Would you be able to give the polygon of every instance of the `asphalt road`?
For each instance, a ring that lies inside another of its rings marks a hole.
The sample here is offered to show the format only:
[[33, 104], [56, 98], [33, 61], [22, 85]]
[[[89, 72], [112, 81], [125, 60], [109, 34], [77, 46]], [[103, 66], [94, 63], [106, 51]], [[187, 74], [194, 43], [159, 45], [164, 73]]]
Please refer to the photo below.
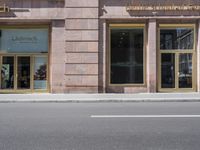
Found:
[[192, 102], [180, 102], [178, 103], [174, 102], [170, 103], [166, 102], [161, 103], [157, 102], [152, 103], [0, 103], [0, 150], [200, 150], [200, 103]]

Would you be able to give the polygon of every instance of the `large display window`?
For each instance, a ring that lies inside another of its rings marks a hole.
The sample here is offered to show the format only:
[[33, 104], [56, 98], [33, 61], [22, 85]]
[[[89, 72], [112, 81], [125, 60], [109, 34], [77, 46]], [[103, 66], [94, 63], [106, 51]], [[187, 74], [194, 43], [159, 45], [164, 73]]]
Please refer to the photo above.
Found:
[[109, 84], [112, 85], [144, 85], [145, 83], [145, 51], [144, 53], [145, 28], [144, 24], [139, 25], [131, 24], [110, 24], [110, 41], [109, 62]]
[[164, 24], [160, 24], [159, 27], [159, 34], [158, 36], [160, 41], [159, 44], [159, 59], [158, 63], [159, 71], [159, 86], [159, 91], [167, 92], [172, 91], [176, 92], [177, 91], [195, 91], [196, 89], [195, 85], [196, 77], [195, 68], [196, 64], [195, 63], [196, 57], [195, 44], [196, 46], [195, 40], [196, 42], [195, 33], [195, 25], [191, 24], [168, 25]]
[[23, 92], [21, 93], [30, 92], [47, 92], [49, 88], [48, 87], [48, 62], [49, 40], [49, 32], [48, 27], [44, 27], [38, 28], [39, 27], [27, 28], [15, 28], [10, 27], [8, 28], [0, 28], [0, 64], [1, 70], [0, 79], [0, 92]]

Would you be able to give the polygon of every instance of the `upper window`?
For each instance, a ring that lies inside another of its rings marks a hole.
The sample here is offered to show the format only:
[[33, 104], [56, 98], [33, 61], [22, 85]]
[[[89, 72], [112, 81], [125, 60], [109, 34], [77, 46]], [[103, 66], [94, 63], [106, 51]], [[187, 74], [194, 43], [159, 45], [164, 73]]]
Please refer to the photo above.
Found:
[[0, 29], [0, 52], [11, 53], [44, 53], [48, 52], [48, 28], [41, 28], [21, 29], [3, 28], [4, 29]]
[[110, 36], [111, 40], [110, 47], [110, 83], [113, 84], [144, 84], [144, 26], [142, 27], [134, 27], [134, 24], [132, 27], [128, 26], [128, 27], [124, 26], [120, 27], [111, 26], [110, 31]]
[[194, 28], [180, 27], [182, 28], [161, 28], [160, 31], [160, 50], [190, 50], [194, 49]]

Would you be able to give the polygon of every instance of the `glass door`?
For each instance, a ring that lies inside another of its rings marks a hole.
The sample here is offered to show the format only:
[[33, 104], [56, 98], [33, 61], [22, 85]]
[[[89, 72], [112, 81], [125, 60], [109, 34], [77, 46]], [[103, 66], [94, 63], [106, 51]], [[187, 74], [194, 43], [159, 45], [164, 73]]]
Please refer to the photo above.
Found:
[[30, 56], [17, 56], [17, 89], [22, 90], [30, 89], [31, 87], [30, 88], [31, 83], [30, 81], [31, 67], [30, 69], [31, 65]]
[[167, 53], [165, 54], [161, 54], [161, 88], [175, 88], [175, 54], [171, 53]]
[[1, 89], [6, 90], [10, 90], [14, 89], [14, 56], [4, 56], [2, 57], [1, 72]]
[[193, 69], [192, 56], [193, 56], [192, 53], [182, 53], [180, 54], [179, 55], [179, 63], [178, 78], [178, 82], [179, 88], [192, 88], [193, 86], [192, 80], [193, 81], [192, 77], [193, 73]]
[[31, 55], [17, 55], [12, 54], [14, 55], [4, 55], [0, 56], [0, 66], [1, 70], [0, 79], [0, 92], [7, 93], [12, 92], [16, 93], [33, 92], [47, 92], [49, 84], [48, 83], [48, 56], [46, 55], [33, 54]]
[[196, 81], [195, 70], [195, 45], [195, 25], [180, 25], [179, 27], [175, 27], [175, 25], [160, 25], [159, 32], [160, 43], [159, 47], [159, 59], [158, 63], [159, 71], [158, 77], [159, 75], [159, 80], [158, 91], [163, 92], [171, 92], [194, 91], [196, 90], [195, 79]]

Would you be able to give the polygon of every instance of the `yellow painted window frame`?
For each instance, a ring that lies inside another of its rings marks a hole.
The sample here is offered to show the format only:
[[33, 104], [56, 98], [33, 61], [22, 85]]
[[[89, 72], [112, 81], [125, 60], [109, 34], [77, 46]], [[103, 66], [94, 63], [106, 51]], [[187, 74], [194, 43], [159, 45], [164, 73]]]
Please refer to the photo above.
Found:
[[[50, 69], [49, 65], [50, 61], [50, 26], [48, 25], [10, 25], [6, 26], [0, 26], [0, 29], [48, 29], [48, 48], [48, 52], [46, 53], [10, 53], [0, 52], [0, 69], [2, 65], [2, 57], [5, 56], [13, 56], [14, 58], [14, 72], [15, 76], [16, 76], [17, 71], [17, 57], [20, 56], [30, 56], [31, 69], [30, 84], [30, 89], [20, 90], [22, 89], [17, 89], [17, 81], [16, 77], [15, 78], [14, 81], [14, 89], [0, 89], [0, 93], [49, 93], [50, 91]], [[34, 61], [35, 57], [39, 57], [37, 56], [43, 57], [47, 57], [47, 88], [45, 89], [34, 89], [33, 83], [34, 79]], [[1, 85], [1, 73], [0, 75], [0, 87]]]
[[[158, 58], [157, 66], [158, 70], [158, 88], [157, 88], [159, 92], [195, 92], [197, 89], [196, 81], [197, 81], [197, 66], [196, 62], [197, 58], [196, 57], [197, 41], [196, 24], [194, 23], [190, 23], [192, 24], [159, 24], [157, 36], [158, 36], [157, 44], [158, 50], [157, 54]], [[194, 30], [194, 38], [193, 49], [174, 49], [164, 50], [160, 49], [160, 30], [163, 29], [176, 29], [179, 28], [190, 28]], [[161, 85], [161, 74], [162, 76], [161, 67], [161, 55], [165, 53], [168, 54], [172, 53], [175, 54], [175, 88], [162, 88]], [[177, 73], [179, 69], [178, 60], [179, 62], [179, 54], [181, 54], [182, 53], [187, 53], [192, 54], [192, 88], [179, 88], [178, 85], [179, 85], [178, 80]]]

